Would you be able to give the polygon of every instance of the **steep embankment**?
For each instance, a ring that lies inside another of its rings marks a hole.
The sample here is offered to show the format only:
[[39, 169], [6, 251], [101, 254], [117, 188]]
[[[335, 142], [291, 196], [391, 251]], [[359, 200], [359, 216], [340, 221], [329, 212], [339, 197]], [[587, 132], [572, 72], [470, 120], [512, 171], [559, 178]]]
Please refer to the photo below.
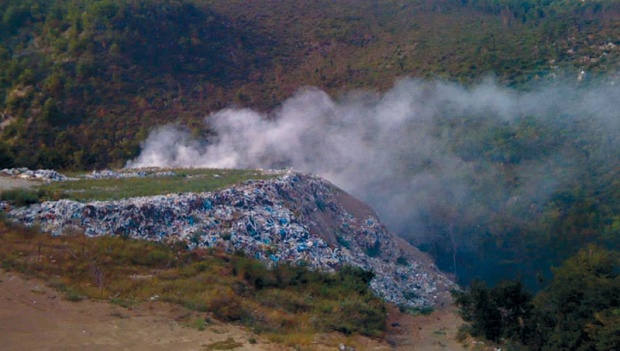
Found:
[[378, 295], [391, 302], [411, 307], [433, 306], [446, 300], [452, 283], [419, 251], [387, 231], [369, 207], [319, 177], [289, 171], [274, 179], [248, 182], [213, 192], [176, 194], [162, 196], [140, 197], [114, 201], [98, 201], [83, 203], [67, 200], [52, 201], [14, 209], [8, 213], [10, 217], [27, 225], [38, 225], [44, 230], [58, 235], [69, 229], [78, 229], [90, 236], [113, 234], [156, 241], [183, 241], [190, 247], [222, 247], [229, 251], [241, 250], [270, 264], [293, 262], [324, 270], [334, 270], [347, 264], [375, 272], [371, 287]]

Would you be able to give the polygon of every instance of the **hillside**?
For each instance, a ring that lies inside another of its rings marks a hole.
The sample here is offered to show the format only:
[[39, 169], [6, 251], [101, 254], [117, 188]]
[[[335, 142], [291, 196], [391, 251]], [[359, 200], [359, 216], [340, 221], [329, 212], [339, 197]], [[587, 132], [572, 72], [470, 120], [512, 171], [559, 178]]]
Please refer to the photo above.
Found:
[[508, 1], [498, 4], [492, 1], [420, 0], [379, 2], [368, 0], [342, 1], [188, 1], [166, 0], [136, 1], [64, 1], [49, 2], [9, 0], [0, 5], [2, 16], [0, 47], [0, 96], [1, 126], [0, 165], [52, 168], [90, 169], [122, 164], [137, 155], [139, 145], [153, 126], [173, 121], [189, 127], [194, 135], [210, 134], [201, 121], [205, 115], [231, 105], [272, 109], [302, 86], [315, 86], [335, 95], [356, 89], [383, 90], [392, 86], [397, 78], [407, 76], [473, 82], [493, 74], [507, 84], [517, 85], [534, 79], [575, 78], [582, 69], [592, 77], [616, 75], [618, 68], [618, 1]]

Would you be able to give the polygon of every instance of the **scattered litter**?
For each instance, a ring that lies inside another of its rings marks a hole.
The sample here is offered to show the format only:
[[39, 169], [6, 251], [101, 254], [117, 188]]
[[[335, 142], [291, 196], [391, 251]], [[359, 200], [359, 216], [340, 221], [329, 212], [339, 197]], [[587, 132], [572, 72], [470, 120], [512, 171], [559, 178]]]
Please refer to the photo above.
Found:
[[103, 170], [99, 171], [95, 170], [89, 174], [84, 175], [83, 177], [89, 179], [111, 179], [132, 178], [155, 177], [167, 177], [176, 175], [176, 173], [172, 171], [154, 171], [146, 169], [147, 170], [143, 170], [131, 171], [129, 170], [121, 172], [117, 172], [112, 170]]

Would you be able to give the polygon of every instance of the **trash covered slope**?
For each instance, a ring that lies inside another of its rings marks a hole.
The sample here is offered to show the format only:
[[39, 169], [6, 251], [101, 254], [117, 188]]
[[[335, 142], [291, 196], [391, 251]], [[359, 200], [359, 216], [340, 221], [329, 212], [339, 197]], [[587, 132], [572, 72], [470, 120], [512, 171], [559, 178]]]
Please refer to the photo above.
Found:
[[215, 192], [172, 194], [161, 196], [139, 197], [115, 201], [98, 201], [83, 203], [67, 200], [53, 201], [15, 209], [9, 212], [9, 217], [30, 226], [37, 225], [45, 231], [60, 235], [66, 230], [81, 230], [88, 236], [119, 235], [156, 241], [184, 241], [190, 248], [203, 247], [222, 247], [229, 251], [241, 250], [271, 265], [286, 262], [304, 263], [313, 268], [332, 271], [346, 264], [373, 271], [376, 277], [371, 281], [371, 288], [387, 301], [410, 307], [432, 306], [446, 295], [453, 284], [436, 269], [434, 265], [413, 247], [387, 231], [370, 208], [319, 177], [288, 171], [275, 179], [247, 182]]

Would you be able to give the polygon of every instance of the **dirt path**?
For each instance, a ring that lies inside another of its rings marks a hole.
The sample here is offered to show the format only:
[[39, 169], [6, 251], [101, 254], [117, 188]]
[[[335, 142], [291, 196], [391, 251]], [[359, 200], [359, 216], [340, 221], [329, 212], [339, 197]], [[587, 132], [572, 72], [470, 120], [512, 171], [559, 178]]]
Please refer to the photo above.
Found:
[[387, 340], [393, 345], [395, 345], [394, 350], [405, 351], [455, 351], [468, 350], [463, 345], [456, 341], [456, 337], [459, 327], [463, 322], [456, 312], [453, 308], [448, 307], [434, 312], [430, 315], [426, 316], [417, 316], [398, 314], [394, 316], [391, 312], [388, 316], [390, 332]]

